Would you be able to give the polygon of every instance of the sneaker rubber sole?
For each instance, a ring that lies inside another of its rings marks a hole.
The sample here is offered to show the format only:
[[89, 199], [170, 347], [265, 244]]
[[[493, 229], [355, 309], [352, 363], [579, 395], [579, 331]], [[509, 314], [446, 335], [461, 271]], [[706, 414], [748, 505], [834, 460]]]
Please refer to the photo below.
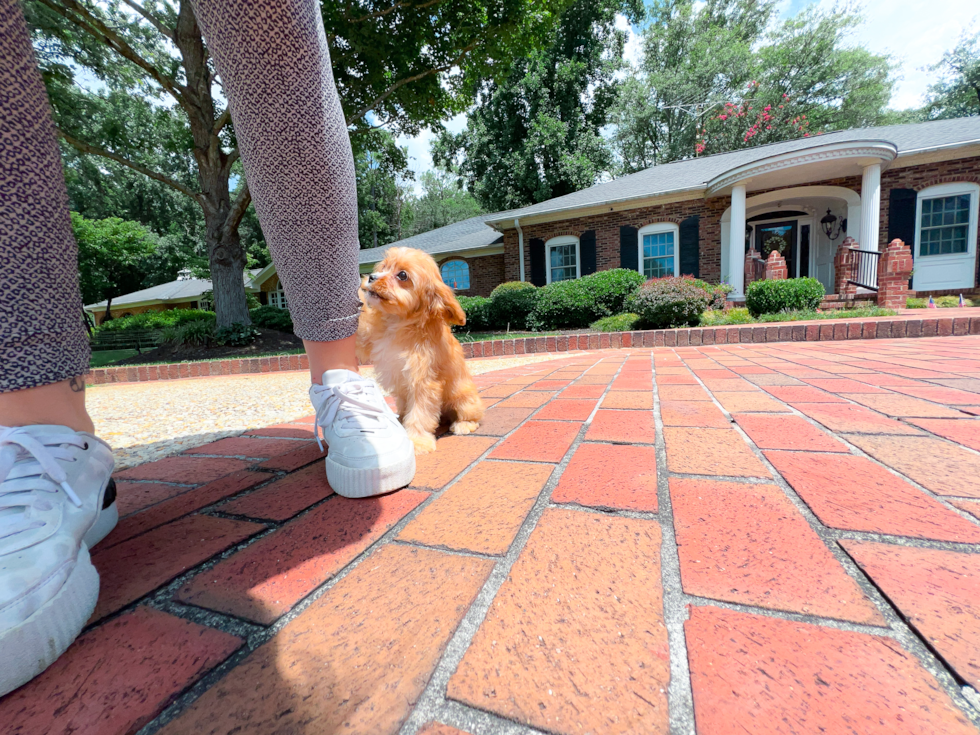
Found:
[[339, 495], [349, 498], [365, 498], [390, 492], [406, 486], [413, 480], [416, 470], [416, 462], [413, 450], [405, 459], [381, 468], [352, 468], [332, 461], [329, 455], [325, 459], [327, 479], [332, 489]]
[[99, 576], [91, 561], [87, 546], [82, 543], [75, 565], [59, 591], [21, 624], [0, 634], [0, 695], [4, 695], [18, 688], [38, 675], [54, 662], [75, 640], [94, 611], [99, 591]]

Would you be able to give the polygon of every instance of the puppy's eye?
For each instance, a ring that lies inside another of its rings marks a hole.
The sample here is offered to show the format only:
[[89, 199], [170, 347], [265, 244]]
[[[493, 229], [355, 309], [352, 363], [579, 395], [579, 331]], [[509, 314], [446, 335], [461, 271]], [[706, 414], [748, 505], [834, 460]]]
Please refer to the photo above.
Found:
[[406, 271], [402, 270], [403, 271], [399, 271], [396, 275], [396, 278], [400, 281], [404, 281], [408, 280], [408, 275]]

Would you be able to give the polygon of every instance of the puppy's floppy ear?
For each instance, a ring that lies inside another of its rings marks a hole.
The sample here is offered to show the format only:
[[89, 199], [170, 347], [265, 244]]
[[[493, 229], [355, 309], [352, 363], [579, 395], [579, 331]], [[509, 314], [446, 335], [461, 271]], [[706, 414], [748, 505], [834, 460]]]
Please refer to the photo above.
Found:
[[440, 280], [433, 282], [434, 287], [432, 297], [428, 306], [429, 310], [450, 324], [462, 326], [466, 324], [466, 315], [455, 296], [451, 288]]

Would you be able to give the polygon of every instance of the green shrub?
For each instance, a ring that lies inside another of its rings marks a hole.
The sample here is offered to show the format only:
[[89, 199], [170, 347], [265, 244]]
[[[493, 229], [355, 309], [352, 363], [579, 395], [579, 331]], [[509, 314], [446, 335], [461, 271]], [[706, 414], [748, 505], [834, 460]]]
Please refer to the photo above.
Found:
[[911, 309], [922, 308], [926, 308], [928, 304], [928, 298], [922, 298], [908, 297], [906, 303], [905, 307]]
[[488, 326], [499, 329], [526, 329], [528, 325], [528, 318], [532, 313], [542, 291], [529, 282], [503, 282], [493, 290], [489, 299]]
[[557, 282], [540, 289], [540, 297], [528, 321], [528, 328], [535, 329], [578, 328], [587, 326], [598, 319], [625, 311], [627, 301], [643, 283], [643, 276], [634, 271], [623, 269], [613, 269], [592, 274], [578, 279]]
[[456, 297], [466, 316], [466, 325], [462, 327], [456, 326], [453, 330], [460, 331], [483, 331], [491, 328], [491, 298], [476, 296], [471, 297], [463, 296]]
[[597, 316], [614, 315], [624, 313], [626, 300], [643, 285], [645, 277], [636, 271], [625, 269], [612, 269], [594, 273], [577, 280], [595, 305]]
[[593, 297], [582, 283], [583, 279], [558, 281], [540, 289], [541, 293], [534, 310], [528, 319], [527, 327], [535, 331], [546, 329], [575, 328], [586, 327], [597, 319], [610, 315], [606, 311], [598, 309]]
[[712, 310], [718, 310], [725, 309], [728, 294], [735, 288], [729, 283], [711, 284], [699, 279], [691, 279], [695, 284], [709, 293], [710, 299], [708, 308]]
[[216, 338], [216, 328], [213, 320], [197, 320], [185, 324], [164, 329], [162, 337], [162, 342], [176, 347], [185, 346], [209, 346]]
[[820, 303], [825, 293], [823, 285], [815, 278], [795, 278], [783, 280], [765, 280], [753, 282], [748, 288], [746, 294], [746, 306], [752, 315], [779, 313], [785, 311], [814, 311]]
[[628, 301], [627, 308], [640, 316], [640, 325], [649, 328], [668, 328], [698, 325], [702, 314], [707, 309], [711, 295], [697, 284], [696, 279], [685, 277], [666, 277], [647, 281]]
[[640, 318], [637, 314], [629, 313], [624, 313], [598, 319], [589, 326], [593, 331], [602, 332], [618, 332], [634, 330]]
[[252, 343], [259, 335], [259, 331], [254, 326], [241, 323], [236, 323], [226, 327], [218, 328], [215, 332], [215, 340], [219, 345], [228, 346], [244, 346]]
[[215, 316], [213, 312], [194, 309], [175, 309], [163, 311], [151, 311], [125, 317], [116, 318], [106, 322], [98, 328], [98, 332], [117, 332], [131, 330], [162, 329], [168, 327], [176, 327], [191, 322], [201, 320], [214, 320]]
[[250, 311], [250, 316], [254, 325], [261, 328], [270, 329], [292, 334], [294, 330], [292, 319], [288, 310], [266, 305]]
[[713, 310], [707, 311], [701, 315], [700, 322], [701, 326], [712, 326], [731, 325], [752, 323], [755, 321], [749, 313], [748, 309], [744, 308], [731, 308], [723, 310]]

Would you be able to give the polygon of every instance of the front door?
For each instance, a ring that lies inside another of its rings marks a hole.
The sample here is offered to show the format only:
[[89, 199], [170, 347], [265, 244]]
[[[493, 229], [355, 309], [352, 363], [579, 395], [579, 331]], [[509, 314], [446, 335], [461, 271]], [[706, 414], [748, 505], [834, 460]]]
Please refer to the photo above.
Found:
[[755, 225], [756, 249], [764, 259], [768, 258], [769, 253], [781, 241], [781, 253], [786, 261], [788, 277], [794, 277], [796, 273], [797, 221], [785, 221], [770, 223], [759, 223]]
[[821, 230], [817, 228], [811, 232], [811, 247], [813, 263], [813, 269], [812, 276], [819, 280], [828, 294], [834, 293], [834, 258], [838, 244], [829, 239]]

